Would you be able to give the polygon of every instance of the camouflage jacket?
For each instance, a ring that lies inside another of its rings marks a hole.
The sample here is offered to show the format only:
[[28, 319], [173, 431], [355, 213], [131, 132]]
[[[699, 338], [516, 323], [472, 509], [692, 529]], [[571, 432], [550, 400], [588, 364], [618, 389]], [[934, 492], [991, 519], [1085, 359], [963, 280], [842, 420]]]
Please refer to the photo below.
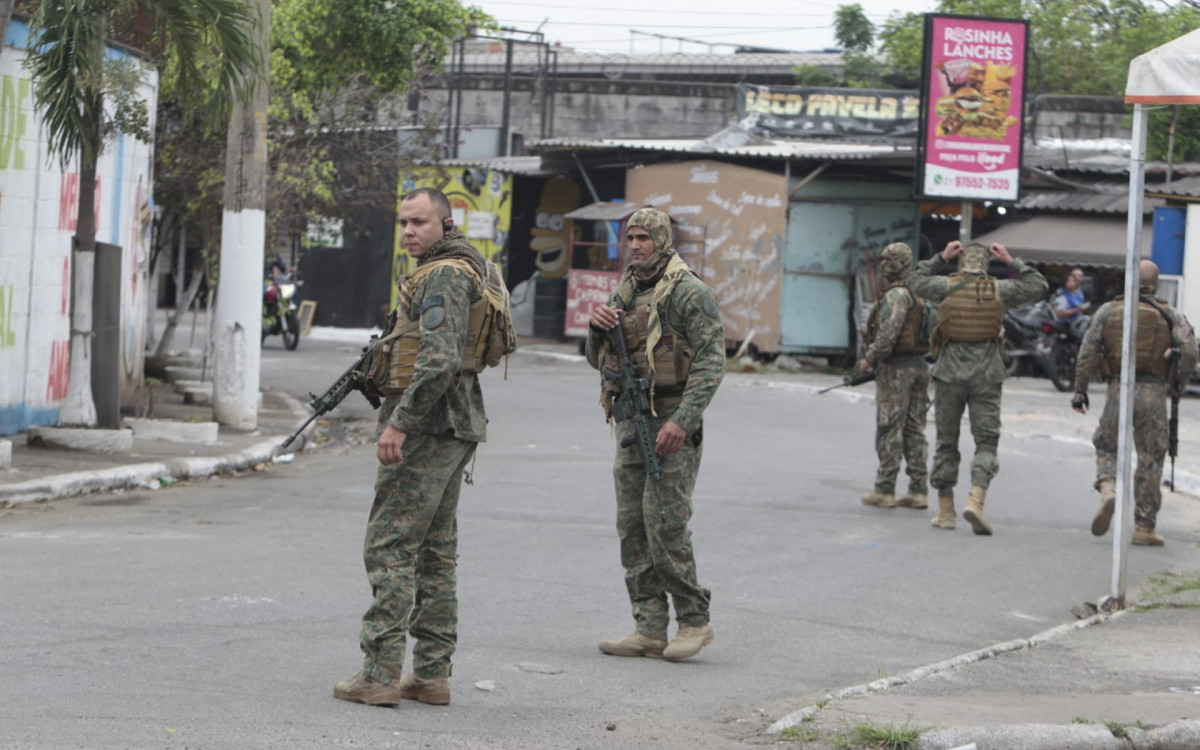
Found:
[[[673, 410], [658, 408], [659, 417], [667, 416], [687, 433], [692, 434], [700, 426], [703, 414], [722, 380], [725, 370], [725, 347], [723, 327], [715, 295], [699, 278], [689, 274], [677, 283], [665, 305], [666, 318], [663, 322], [682, 334], [694, 351], [694, 357], [680, 403]], [[607, 334], [590, 327], [586, 348], [587, 361], [593, 368], [601, 369], [600, 351]], [[618, 304], [615, 293], [607, 302], [611, 306]]]
[[[894, 283], [875, 303], [878, 308], [874, 341], [865, 351], [863, 356], [873, 367], [882, 361], [886, 361], [893, 357], [893, 351], [914, 302], [914, 295], [907, 289], [907, 280]], [[919, 354], [899, 355], [908, 361], [924, 363]]]
[[[1092, 319], [1081, 343], [1076, 362], [1075, 392], [1086, 394], [1091, 377], [1096, 370], [1099, 359], [1104, 355], [1103, 332], [1112, 310], [1112, 302], [1105, 302], [1096, 312]], [[1172, 344], [1180, 349], [1179, 372], [1184, 374], [1185, 384], [1189, 375], [1194, 369], [1200, 356], [1192, 327], [1183, 314], [1174, 308], [1167, 306], [1166, 311], [1171, 320], [1171, 332]], [[1115, 373], [1114, 377], [1119, 377], [1120, 373]]]
[[[932, 377], [943, 382], [990, 384], [1001, 384], [1006, 376], [1001, 356], [1000, 339], [980, 342], [951, 341], [946, 343], [932, 369]], [[1043, 297], [1048, 289], [1048, 282], [1042, 275], [1019, 259], [1014, 259], [1010, 267], [1018, 273], [1018, 278], [997, 280], [997, 288], [1001, 301], [1009, 308], [1031, 303]], [[919, 263], [909, 281], [909, 287], [917, 295], [933, 302], [942, 302], [949, 291], [949, 279], [941, 274], [948, 266], [939, 253]]]
[[[383, 406], [391, 409], [388, 423], [404, 433], [443, 434], [451, 430], [458, 439], [481, 442], [485, 440], [487, 419], [477, 373], [460, 372], [462, 352], [466, 342], [470, 303], [481, 295], [477, 283], [466, 272], [447, 265], [430, 273], [415, 290], [409, 312], [411, 319], [420, 318], [421, 337], [411, 383], [400, 396], [388, 399]], [[433, 246], [421, 260], [423, 264], [443, 255], [460, 257], [474, 255], [483, 260], [465, 239], [456, 233]]]

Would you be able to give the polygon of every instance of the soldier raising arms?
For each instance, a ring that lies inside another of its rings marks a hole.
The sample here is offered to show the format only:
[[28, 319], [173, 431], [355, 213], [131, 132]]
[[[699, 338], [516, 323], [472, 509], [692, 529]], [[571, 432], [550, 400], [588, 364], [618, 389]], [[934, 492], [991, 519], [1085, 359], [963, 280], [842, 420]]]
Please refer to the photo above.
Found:
[[[932, 521], [935, 527], [953, 530], [956, 521], [952, 491], [957, 481], [960, 458], [958, 444], [962, 414], [969, 405], [970, 427], [976, 445], [971, 467], [971, 488], [963, 515], [976, 535], [991, 535], [992, 527], [982, 512], [987, 491], [998, 470], [997, 447], [1000, 434], [1000, 402], [1005, 371], [1001, 357], [1004, 310], [1041, 299], [1049, 285], [1039, 272], [1012, 257], [1004, 246], [994, 242], [988, 249], [976, 242], [965, 247], [956, 240], [932, 258], [920, 263], [909, 285], [916, 295], [939, 303], [939, 322], [930, 349], [936, 360], [932, 370], [937, 438], [937, 444], [930, 482], [938, 491], [939, 513]], [[1017, 270], [1018, 278], [998, 280], [987, 275], [989, 255]], [[961, 256], [959, 272], [950, 276], [938, 275], [954, 258]]]

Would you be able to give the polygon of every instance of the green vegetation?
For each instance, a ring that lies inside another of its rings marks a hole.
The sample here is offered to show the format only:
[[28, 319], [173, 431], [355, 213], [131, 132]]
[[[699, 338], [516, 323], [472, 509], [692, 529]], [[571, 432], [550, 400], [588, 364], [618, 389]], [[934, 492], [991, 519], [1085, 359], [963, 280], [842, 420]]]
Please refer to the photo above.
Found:
[[869, 750], [915, 750], [919, 736], [929, 728], [911, 725], [911, 714], [902, 726], [890, 725], [878, 725], [868, 721], [856, 722], [847, 722], [847, 732], [830, 738], [836, 748], [861, 748]]
[[[1171, 607], [1183, 609], [1191, 609], [1200, 608], [1200, 572], [1177, 573], [1168, 571], [1150, 577], [1142, 587], [1142, 602], [1133, 607], [1135, 611], [1145, 612], [1163, 607]], [[1190, 593], [1192, 601], [1167, 601], [1174, 597], [1184, 597]]]
[[819, 731], [808, 727], [800, 726], [798, 727], [791, 727], [784, 730], [780, 735], [786, 740], [798, 742], [810, 742], [816, 740], [819, 736]]

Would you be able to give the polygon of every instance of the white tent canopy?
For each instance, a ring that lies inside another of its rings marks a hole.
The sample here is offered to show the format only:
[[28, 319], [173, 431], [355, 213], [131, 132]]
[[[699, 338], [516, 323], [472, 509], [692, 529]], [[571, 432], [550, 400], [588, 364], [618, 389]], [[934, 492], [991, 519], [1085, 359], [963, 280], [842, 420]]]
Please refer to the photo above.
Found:
[[[1130, 64], [1125, 101], [1134, 105], [1126, 250], [1125, 299], [1137, 299], [1143, 213], [1147, 119], [1147, 106], [1200, 104], [1200, 30], [1196, 30], [1135, 58]], [[1117, 507], [1113, 542], [1114, 558], [1111, 594], [1104, 603], [1109, 610], [1123, 608], [1128, 550], [1133, 522], [1132, 433], [1136, 353], [1136, 305], [1128, 304], [1123, 307], [1123, 336], [1117, 458]]]
[[1140, 104], [1200, 104], [1200, 28], [1150, 51], [1134, 59], [1130, 64], [1125, 99], [1127, 103]]

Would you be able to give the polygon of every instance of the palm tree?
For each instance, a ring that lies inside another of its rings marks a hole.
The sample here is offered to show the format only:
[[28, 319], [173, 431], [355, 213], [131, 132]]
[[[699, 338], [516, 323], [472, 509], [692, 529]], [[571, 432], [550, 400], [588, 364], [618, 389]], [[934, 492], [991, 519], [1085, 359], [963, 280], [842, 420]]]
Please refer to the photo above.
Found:
[[[91, 390], [88, 332], [91, 327], [91, 260], [94, 256], [96, 228], [94, 207], [96, 166], [106, 136], [118, 127], [143, 140], [149, 139], [145, 105], [131, 96], [129, 78], [105, 63], [106, 38], [113, 18], [129, 18], [141, 10], [160, 37], [156, 41], [176, 72], [185, 91], [202, 76], [196, 61], [215, 55], [216, 67], [209, 111], [216, 121], [225, 121], [234, 97], [243, 97], [260, 77], [250, 9], [244, 0], [37, 0], [32, 14], [29, 64], [36, 103], [47, 132], [49, 151], [57, 156], [64, 170], [76, 156], [79, 160], [79, 197], [75, 246], [72, 253], [71, 336], [70, 377], [67, 396], [59, 415], [59, 425], [96, 426], [97, 417]], [[123, 103], [105, 112], [105, 97], [120, 93], [113, 101]]]

